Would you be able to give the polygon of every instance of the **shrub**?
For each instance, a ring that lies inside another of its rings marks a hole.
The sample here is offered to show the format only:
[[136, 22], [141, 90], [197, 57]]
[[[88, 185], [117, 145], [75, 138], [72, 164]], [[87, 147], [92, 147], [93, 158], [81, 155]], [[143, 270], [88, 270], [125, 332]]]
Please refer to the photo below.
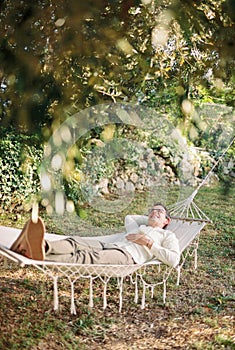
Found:
[[38, 170], [43, 154], [43, 150], [38, 139], [34, 136], [30, 136], [22, 134], [16, 134], [12, 131], [1, 129], [0, 132], [1, 136], [0, 143], [0, 207], [6, 210], [14, 211], [15, 210], [25, 209], [35, 195], [38, 193], [40, 185]]

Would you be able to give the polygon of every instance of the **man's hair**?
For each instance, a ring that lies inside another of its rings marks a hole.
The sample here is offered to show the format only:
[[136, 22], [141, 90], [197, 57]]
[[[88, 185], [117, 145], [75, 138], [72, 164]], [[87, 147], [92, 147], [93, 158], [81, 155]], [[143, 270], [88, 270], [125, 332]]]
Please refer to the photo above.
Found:
[[[161, 204], [163, 203], [157, 202], [159, 203], [154, 203], [153, 207], [154, 206], [159, 206], [163, 207], [166, 212], [166, 218], [168, 219], [172, 218], [170, 216], [170, 214], [168, 210], [165, 205]], [[165, 229], [168, 225], [168, 224], [164, 226], [163, 229]]]

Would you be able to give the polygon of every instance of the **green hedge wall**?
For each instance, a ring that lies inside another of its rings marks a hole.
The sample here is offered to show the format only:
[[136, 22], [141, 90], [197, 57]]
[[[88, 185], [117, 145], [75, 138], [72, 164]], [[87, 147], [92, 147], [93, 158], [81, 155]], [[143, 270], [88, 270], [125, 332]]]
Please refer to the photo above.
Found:
[[30, 136], [22, 134], [17, 134], [12, 131], [1, 129], [0, 132], [0, 204], [1, 209], [12, 211], [30, 208], [30, 203], [32, 202], [33, 198], [39, 191], [40, 183], [38, 171], [43, 155], [43, 149], [38, 138], [34, 136]]

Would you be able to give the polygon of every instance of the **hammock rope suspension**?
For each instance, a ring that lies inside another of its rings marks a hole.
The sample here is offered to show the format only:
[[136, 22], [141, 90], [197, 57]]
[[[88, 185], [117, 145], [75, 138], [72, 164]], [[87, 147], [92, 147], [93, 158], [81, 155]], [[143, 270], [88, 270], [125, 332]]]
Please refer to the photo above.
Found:
[[203, 180], [199, 185], [195, 192], [195, 196], [203, 185], [204, 186], [208, 179], [211, 175], [214, 170], [218, 165], [222, 159], [234, 142], [235, 141], [235, 137], [233, 137], [226, 149], [225, 149], [213, 166], [210, 170], [209, 172]]
[[206, 183], [216, 167], [217, 167], [219, 163], [232, 145], [234, 143], [235, 137], [233, 137], [233, 138], [227, 147], [223, 152], [218, 159], [214, 164], [208, 173], [202, 181], [189, 197], [172, 205], [169, 206], [169, 210], [171, 214], [171, 216], [176, 216], [188, 218], [197, 218], [203, 220], [210, 221], [210, 220], [202, 210], [195, 204], [194, 199], [199, 191]]

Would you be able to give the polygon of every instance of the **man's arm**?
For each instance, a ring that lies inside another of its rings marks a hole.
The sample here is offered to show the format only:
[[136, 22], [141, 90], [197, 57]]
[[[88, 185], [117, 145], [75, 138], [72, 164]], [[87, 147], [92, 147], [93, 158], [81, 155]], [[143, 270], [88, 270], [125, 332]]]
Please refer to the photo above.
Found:
[[139, 226], [142, 225], [147, 225], [148, 219], [148, 217], [143, 215], [127, 215], [125, 218], [125, 228], [127, 233], [137, 233], [139, 230]]
[[179, 247], [178, 240], [175, 235], [171, 232], [168, 233], [166, 237], [163, 241], [162, 245], [157, 244], [154, 240], [148, 237], [147, 233], [141, 232], [139, 233], [132, 233], [127, 235], [126, 237], [128, 240], [133, 242], [147, 247], [157, 260], [159, 260], [164, 263], [170, 266], [176, 267], [178, 265], [180, 258], [180, 252]]
[[170, 266], [175, 267], [179, 264], [180, 258], [180, 252], [178, 240], [174, 234], [173, 233], [169, 233], [163, 242], [161, 246], [156, 243], [154, 241], [150, 250], [152, 253], [156, 258], [157, 259]]

